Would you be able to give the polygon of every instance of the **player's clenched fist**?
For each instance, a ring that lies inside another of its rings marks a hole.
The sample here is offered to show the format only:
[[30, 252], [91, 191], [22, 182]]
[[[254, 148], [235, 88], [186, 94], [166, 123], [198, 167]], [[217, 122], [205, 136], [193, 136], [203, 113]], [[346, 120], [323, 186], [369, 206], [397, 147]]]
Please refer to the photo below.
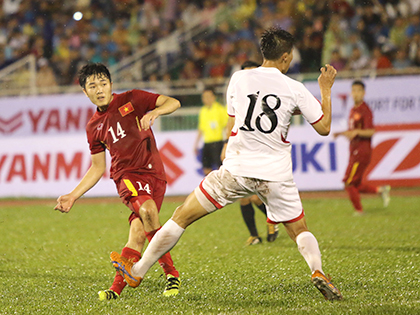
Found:
[[54, 209], [54, 210], [58, 210], [63, 213], [68, 213], [72, 207], [75, 201], [75, 199], [69, 195], [62, 195], [64, 196], [60, 196], [57, 200], [57, 204]]
[[318, 82], [321, 89], [326, 88], [331, 88], [335, 80], [335, 78], [337, 73], [336, 69], [332, 66], [328, 64], [327, 64], [319, 70], [322, 72], [318, 78]]

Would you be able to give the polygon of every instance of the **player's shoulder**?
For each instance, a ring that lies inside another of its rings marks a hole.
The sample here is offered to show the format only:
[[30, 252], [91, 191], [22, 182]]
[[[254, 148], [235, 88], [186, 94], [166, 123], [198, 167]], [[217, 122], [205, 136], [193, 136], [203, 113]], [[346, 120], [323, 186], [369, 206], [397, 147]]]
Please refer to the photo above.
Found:
[[289, 85], [295, 87], [293, 88], [306, 89], [305, 85], [301, 82], [295, 79], [283, 74], [283, 78]]
[[362, 110], [366, 112], [372, 113], [372, 111], [369, 105], [364, 101], [362, 104], [361, 109]]
[[233, 83], [237, 82], [239, 80], [245, 76], [249, 70], [237, 70], [239, 71], [235, 71], [232, 75], [230, 79], [230, 82]]
[[217, 109], [220, 110], [225, 110], [226, 108], [224, 105], [219, 102], [216, 101], [215, 104]]
[[99, 116], [98, 117], [98, 112], [96, 109], [94, 113], [87, 123], [85, 129], [88, 134], [90, 134], [92, 131], [96, 121], [97, 121]]
[[115, 93], [116, 97], [121, 98], [128, 98], [139, 97], [147, 95], [155, 94], [157, 93], [150, 92], [145, 90], [137, 89], [132, 89], [124, 92], [119, 93]]

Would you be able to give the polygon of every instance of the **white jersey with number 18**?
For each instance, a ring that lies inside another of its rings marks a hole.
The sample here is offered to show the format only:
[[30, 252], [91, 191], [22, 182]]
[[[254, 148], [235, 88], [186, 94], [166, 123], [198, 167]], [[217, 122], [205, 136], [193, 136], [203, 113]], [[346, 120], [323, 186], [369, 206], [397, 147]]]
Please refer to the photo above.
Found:
[[288, 77], [275, 68], [260, 67], [255, 69], [237, 71], [232, 76], [227, 91], [227, 104], [229, 116], [235, 117], [235, 123], [227, 146], [226, 157], [223, 164], [228, 171], [235, 175], [271, 181], [284, 181], [293, 179], [291, 156], [291, 144], [286, 140], [292, 115], [295, 110], [300, 110], [303, 116], [311, 125], [322, 119], [323, 113], [320, 103], [306, 88], [303, 84]]

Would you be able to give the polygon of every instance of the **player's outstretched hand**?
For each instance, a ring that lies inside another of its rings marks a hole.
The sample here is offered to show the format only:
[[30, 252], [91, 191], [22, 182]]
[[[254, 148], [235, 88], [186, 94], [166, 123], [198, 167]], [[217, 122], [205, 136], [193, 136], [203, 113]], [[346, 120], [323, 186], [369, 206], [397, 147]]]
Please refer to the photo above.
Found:
[[337, 73], [336, 69], [332, 66], [328, 64], [327, 64], [319, 70], [322, 72], [318, 78], [318, 82], [321, 89], [325, 88], [327, 89], [331, 89], [335, 80], [335, 79]]
[[69, 194], [66, 195], [60, 196], [57, 200], [57, 204], [54, 209], [54, 210], [58, 210], [63, 213], [68, 213], [72, 207], [76, 199]]

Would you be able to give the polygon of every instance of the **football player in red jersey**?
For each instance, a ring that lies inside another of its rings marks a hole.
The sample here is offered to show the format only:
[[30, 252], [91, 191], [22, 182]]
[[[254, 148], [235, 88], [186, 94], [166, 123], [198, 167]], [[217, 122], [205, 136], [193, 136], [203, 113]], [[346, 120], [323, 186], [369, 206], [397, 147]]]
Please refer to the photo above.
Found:
[[[69, 212], [75, 201], [95, 185], [105, 172], [105, 149], [109, 150], [111, 157], [111, 177], [115, 183], [120, 197], [131, 211], [129, 218], [130, 228], [129, 239], [121, 254], [128, 259], [135, 261], [140, 259], [146, 236], [150, 241], [161, 226], [159, 220], [158, 213], [162, 204], [166, 187], [166, 178], [163, 164], [161, 160], [151, 128], [156, 118], [162, 115], [170, 114], [180, 107], [180, 102], [173, 98], [140, 90], [131, 90], [120, 94], [112, 93], [112, 84], [110, 72], [102, 63], [91, 63], [84, 66], [79, 73], [79, 82], [86, 96], [97, 106], [97, 110], [88, 123], [86, 129], [91, 155], [92, 164], [83, 178], [73, 191], [68, 194], [58, 197], [55, 209], [65, 213]], [[165, 296], [178, 294], [180, 283], [179, 275], [168, 252], [158, 260], [166, 275], [167, 285], [164, 292]], [[100, 300], [117, 299], [126, 285], [122, 276], [118, 272], [110, 289], [98, 292]]]
[[365, 92], [365, 85], [361, 80], [357, 80], [352, 83], [352, 90], [351, 92], [354, 103], [349, 115], [348, 130], [334, 134], [335, 137], [342, 135], [350, 140], [350, 154], [349, 163], [343, 181], [347, 192], [357, 214], [364, 214], [360, 198], [360, 193], [368, 193], [373, 194], [380, 193], [383, 199], [384, 207], [388, 206], [390, 199], [390, 186], [373, 186], [362, 182], [364, 173], [370, 162], [371, 158], [371, 139], [375, 131], [373, 123], [373, 116], [370, 109], [364, 100]]

